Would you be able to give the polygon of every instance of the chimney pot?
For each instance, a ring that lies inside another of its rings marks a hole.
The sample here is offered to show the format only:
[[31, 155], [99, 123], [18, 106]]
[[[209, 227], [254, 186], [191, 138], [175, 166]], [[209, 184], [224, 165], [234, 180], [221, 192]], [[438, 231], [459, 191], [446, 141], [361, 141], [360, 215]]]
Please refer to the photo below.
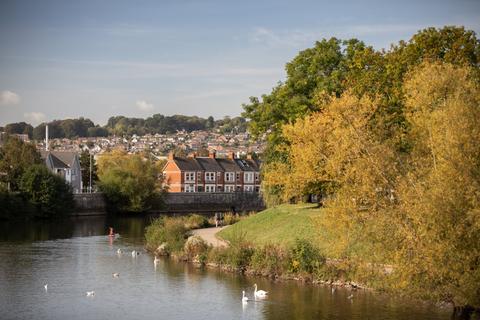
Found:
[[228, 152], [227, 156], [228, 158], [228, 159], [232, 160], [235, 159], [235, 153], [233, 152]]
[[209, 158], [215, 159], [216, 157], [216, 151], [213, 151], [209, 152]]

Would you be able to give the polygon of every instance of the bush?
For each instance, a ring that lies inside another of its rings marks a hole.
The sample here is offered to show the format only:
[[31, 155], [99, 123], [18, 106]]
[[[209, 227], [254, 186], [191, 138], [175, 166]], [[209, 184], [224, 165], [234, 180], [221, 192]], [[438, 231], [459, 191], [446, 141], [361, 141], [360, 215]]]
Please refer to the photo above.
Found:
[[294, 244], [290, 251], [290, 260], [289, 271], [295, 273], [299, 272], [303, 272], [312, 273], [318, 270], [325, 265], [326, 259], [320, 252], [312, 243], [307, 240], [303, 239], [296, 239]]
[[25, 218], [29, 218], [33, 216], [35, 212], [35, 208], [31, 205], [29, 201], [23, 197], [18, 193], [9, 192], [0, 188], [0, 219]]
[[185, 227], [188, 229], [194, 229], [205, 228], [210, 226], [209, 220], [204, 216], [197, 214], [192, 214], [185, 219]]
[[166, 243], [170, 252], [179, 252], [183, 250], [186, 240], [190, 234], [189, 230], [185, 226], [185, 224], [182, 218], [168, 217], [162, 217], [153, 221], [151, 225], [146, 230], [146, 236], [147, 248], [150, 250], [154, 250], [163, 243]]
[[50, 172], [46, 166], [40, 164], [30, 166], [22, 176], [18, 187], [24, 196], [37, 210], [38, 215], [43, 218], [57, 217], [63, 215], [73, 207], [73, 196], [70, 186], [60, 177]]
[[240, 219], [239, 215], [234, 213], [229, 212], [225, 214], [224, 215], [224, 219], [223, 221], [224, 225], [230, 225], [235, 223], [239, 221]]
[[195, 258], [198, 258], [201, 263], [205, 263], [201, 261], [200, 256], [202, 254], [206, 257], [205, 253], [208, 251], [209, 247], [207, 243], [201, 238], [198, 236], [190, 236], [185, 243], [184, 248], [184, 252], [187, 258], [187, 259], [191, 260]]
[[267, 244], [267, 245], [257, 248], [254, 252], [251, 258], [251, 268], [257, 272], [273, 276], [277, 276], [282, 274], [288, 267], [288, 254], [285, 250], [278, 246], [271, 244]]

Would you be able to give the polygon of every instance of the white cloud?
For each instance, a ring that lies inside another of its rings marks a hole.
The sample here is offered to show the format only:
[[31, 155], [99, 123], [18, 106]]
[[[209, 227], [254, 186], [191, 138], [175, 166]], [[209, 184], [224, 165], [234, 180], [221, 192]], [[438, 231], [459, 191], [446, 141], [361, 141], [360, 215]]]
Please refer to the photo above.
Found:
[[145, 101], [146, 100], [138, 100], [137, 102], [136, 100], [136, 105], [139, 110], [144, 111], [152, 111], [154, 109], [154, 105]]
[[1, 92], [0, 93], [0, 106], [9, 106], [18, 104], [20, 101], [20, 96], [17, 94], [11, 91], [6, 90]]
[[46, 120], [46, 116], [44, 113], [38, 112], [26, 112], [28, 113], [24, 113], [24, 118], [29, 122], [33, 124], [38, 124]]

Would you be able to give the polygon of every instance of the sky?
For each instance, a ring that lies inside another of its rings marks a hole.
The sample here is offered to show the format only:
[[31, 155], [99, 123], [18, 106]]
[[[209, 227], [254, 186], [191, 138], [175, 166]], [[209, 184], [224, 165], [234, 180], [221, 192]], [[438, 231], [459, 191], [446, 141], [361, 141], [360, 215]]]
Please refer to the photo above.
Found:
[[378, 49], [385, 48], [402, 39], [407, 40], [417, 31], [430, 26], [462, 25], [480, 35], [480, 0], [417, 0], [389, 1], [385, 0], [345, 1], [285, 1], [281, 0], [253, 1], [206, 0], [202, 1], [177, 0], [137, 1], [108, 0], [96, 1], [45, 0], [41, 1], [0, 0], [0, 126], [7, 123], [25, 121], [34, 125], [56, 119], [86, 117], [103, 126], [110, 116], [120, 115], [144, 118], [156, 113], [167, 115], [179, 114], [218, 118], [241, 115], [243, 103], [247, 103], [250, 97], [269, 93], [278, 82], [285, 79], [284, 67], [299, 51], [313, 46], [316, 40], [333, 37], [344, 39], [357, 38]]

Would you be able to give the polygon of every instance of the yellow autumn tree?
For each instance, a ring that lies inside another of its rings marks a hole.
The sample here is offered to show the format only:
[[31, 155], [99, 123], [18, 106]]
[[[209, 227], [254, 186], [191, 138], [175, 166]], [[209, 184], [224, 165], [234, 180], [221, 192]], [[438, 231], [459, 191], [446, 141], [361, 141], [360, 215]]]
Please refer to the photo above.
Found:
[[408, 76], [404, 86], [406, 97], [406, 115], [411, 127], [410, 139], [412, 146], [412, 151], [408, 159], [409, 170], [399, 185], [399, 192], [401, 200], [401, 220], [395, 222], [402, 240], [397, 256], [396, 265], [399, 286], [445, 301], [449, 301], [457, 305], [480, 306], [480, 89], [469, 68], [460, 68], [447, 64], [434, 63], [422, 65]]

